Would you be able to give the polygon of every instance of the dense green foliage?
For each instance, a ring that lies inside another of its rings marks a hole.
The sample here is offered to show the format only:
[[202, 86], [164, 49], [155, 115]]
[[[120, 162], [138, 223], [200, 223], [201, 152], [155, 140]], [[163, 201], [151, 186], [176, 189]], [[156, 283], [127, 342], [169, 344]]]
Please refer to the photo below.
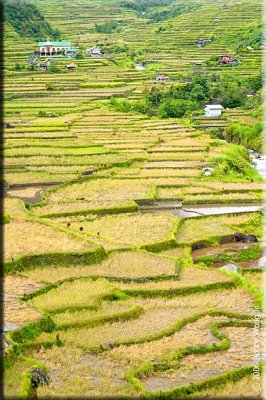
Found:
[[239, 42], [238, 49], [241, 49], [241, 47], [250, 46], [255, 48], [253, 49], [257, 49], [262, 45], [263, 39], [263, 34], [262, 27], [263, 26], [260, 25], [256, 26], [252, 26], [250, 27], [238, 38]]
[[[182, 85], [173, 84], [167, 89], [155, 86], [146, 92], [143, 99], [136, 102], [131, 102], [125, 101], [121, 102], [112, 100], [111, 103], [112, 107], [123, 112], [135, 111], [143, 113], [152, 113], [164, 118], [181, 118], [186, 115], [190, 115], [193, 110], [202, 109], [206, 102], [221, 103], [226, 108], [230, 108], [241, 107], [249, 109], [254, 105], [249, 99], [248, 94], [254, 93], [261, 88], [262, 82], [260, 76], [250, 79], [226, 77], [220, 77], [214, 74], [207, 75], [197, 74], [185, 78]], [[256, 127], [255, 132], [260, 134], [261, 130]], [[244, 136], [251, 137], [251, 133], [246, 132]], [[236, 143], [241, 143], [241, 141], [236, 141]]]
[[95, 27], [95, 32], [98, 33], [110, 34], [114, 31], [119, 31], [119, 24], [116, 22], [107, 20], [102, 24], [96, 24]]
[[163, 118], [179, 118], [183, 117], [186, 113], [196, 109], [197, 107], [197, 103], [190, 100], [176, 99], [171, 99], [167, 99], [161, 103], [158, 109], [158, 115]]
[[149, 8], [158, 7], [162, 7], [170, 5], [175, 0], [122, 0], [120, 3], [121, 6], [140, 12], [146, 12]]
[[262, 123], [258, 123], [254, 125], [250, 126], [245, 125], [240, 123], [233, 123], [229, 127], [225, 129], [224, 134], [225, 139], [231, 142], [242, 145], [246, 147], [250, 147], [258, 151], [260, 151], [262, 147], [262, 139], [263, 125]]
[[200, 6], [200, 4], [189, 4], [181, 2], [178, 4], [176, 4], [169, 8], [162, 9], [151, 12], [148, 16], [149, 18], [155, 22], [157, 22], [177, 17], [177, 16], [197, 10]]
[[[110, 104], [112, 109], [122, 112], [136, 112], [151, 115], [156, 115], [162, 118], [176, 118], [189, 117], [194, 111], [201, 112], [206, 102], [222, 104], [224, 108], [232, 108], [241, 107], [249, 111], [251, 115], [257, 116], [261, 110], [261, 99], [262, 81], [261, 76], [256, 76], [251, 78], [220, 76], [213, 74], [196, 74], [183, 79], [183, 85], [173, 84], [167, 89], [155, 86], [146, 91], [143, 99], [137, 101], [119, 100], [112, 98]], [[244, 123], [236, 122], [228, 126], [223, 132], [215, 131], [213, 136], [225, 139], [230, 142], [260, 151], [262, 147], [262, 134], [263, 128], [261, 123], [252, 124], [248, 125]]]
[[259, 49], [260, 45], [262, 45], [263, 39], [262, 23], [254, 23], [246, 28], [242, 33], [236, 32], [238, 33], [228, 33], [224, 34], [223, 39], [226, 43], [236, 46], [236, 50], [239, 51], [247, 51], [247, 46], [251, 46], [255, 49]]
[[1, 225], [6, 224], [10, 222], [10, 215], [8, 213], [4, 213], [2, 216], [1, 221]]
[[60, 34], [58, 30], [53, 30], [49, 23], [45, 19], [38, 9], [34, 4], [26, 2], [22, 0], [13, 1], [15, 0], [9, 0], [5, 3], [4, 10], [4, 20], [10, 24], [18, 34], [25, 37], [29, 37], [41, 40], [42, 39], [46, 39], [47, 37], [56, 39], [59, 38]]
[[215, 159], [215, 160], [220, 165], [215, 170], [215, 175], [224, 176], [230, 178], [230, 176], [236, 176], [248, 179], [252, 181], [258, 181], [261, 179], [257, 171], [250, 165], [250, 161], [248, 151], [243, 147], [237, 145], [231, 144], [230, 149], [225, 152], [222, 156]]
[[162, 21], [173, 18], [185, 13], [192, 12], [199, 8], [201, 5], [199, 4], [183, 2], [182, 0], [177, 1], [171, 0], [126, 0], [120, 2], [120, 5], [126, 8], [142, 13], [147, 18], [154, 22]]

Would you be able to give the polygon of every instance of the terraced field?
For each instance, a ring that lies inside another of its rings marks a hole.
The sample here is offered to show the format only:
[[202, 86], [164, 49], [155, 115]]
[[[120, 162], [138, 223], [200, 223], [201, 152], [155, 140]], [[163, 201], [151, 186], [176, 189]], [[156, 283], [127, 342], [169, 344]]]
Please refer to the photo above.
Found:
[[[64, 69], [65, 60], [58, 61], [59, 73], [13, 69], [16, 63], [27, 66], [27, 57], [35, 47], [33, 39], [20, 37], [8, 24], [5, 31], [5, 121], [14, 126], [4, 131], [4, 176], [6, 183], [4, 206], [5, 250], [4, 254], [5, 282], [4, 316], [5, 320], [5, 394], [8, 398], [34, 396], [36, 392], [31, 384], [31, 370], [36, 367], [47, 373], [50, 382], [37, 388], [38, 398], [78, 396], [136, 398], [182, 398], [231, 396], [234, 391], [239, 396], [262, 398], [262, 373], [257, 387], [253, 386], [254, 314], [261, 320], [260, 333], [263, 338], [262, 291], [261, 278], [265, 261], [261, 255], [265, 245], [262, 235], [262, 201], [265, 183], [244, 157], [239, 160], [249, 167], [246, 174], [221, 168], [232, 146], [190, 126], [185, 119], [160, 119], [154, 116], [114, 110], [110, 98], [140, 99], [145, 91], [154, 85], [155, 74], [166, 74], [178, 82], [178, 76], [197, 70], [212, 56], [232, 51], [224, 34], [225, 30], [240, 34], [261, 15], [259, 1], [246, 0], [238, 4], [230, 0], [226, 9], [223, 1], [201, 1], [198, 9], [169, 20], [151, 23], [145, 15], [121, 6], [121, 2], [79, 0], [74, 2], [33, 0], [52, 26], [60, 30], [63, 38], [82, 48], [88, 48], [100, 42], [110, 47], [108, 57], [78, 59], [76, 71], [70, 72]], [[257, 74], [261, 65], [261, 50], [244, 54], [240, 64], [233, 68], [206, 67], [218, 74], [237, 74], [250, 77]], [[148, 63], [145, 71], [136, 70], [133, 62], [128, 63], [128, 55], [114, 51], [115, 46], [128, 46], [128, 52], [141, 48], [140, 56]], [[108, 20], [123, 19], [121, 31], [108, 35], [95, 32], [94, 26]], [[235, 231], [256, 235], [258, 243], [233, 243]], [[212, 36], [216, 39], [202, 49], [193, 44], [200, 36]], [[233, 273], [220, 268], [232, 262], [238, 270]], [[261, 338], [258, 362], [265, 360]], [[226, 213], [225, 207], [244, 207]], [[202, 213], [203, 206], [210, 207], [207, 214]], [[204, 174], [207, 167], [214, 172], [210, 175]], [[171, 83], [157, 84], [167, 88]], [[51, 83], [54, 90], [46, 90]]]

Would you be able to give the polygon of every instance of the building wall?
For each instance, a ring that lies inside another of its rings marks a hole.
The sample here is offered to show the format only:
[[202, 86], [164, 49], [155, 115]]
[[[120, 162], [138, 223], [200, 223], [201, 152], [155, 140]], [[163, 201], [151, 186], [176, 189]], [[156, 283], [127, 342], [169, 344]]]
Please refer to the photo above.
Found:
[[68, 47], [62, 46], [43, 46], [45, 47], [40, 47], [40, 52], [41, 54], [45, 54], [50, 55], [51, 53], [55, 53], [59, 50], [63, 50], [70, 49], [69, 45]]
[[213, 110], [205, 109], [205, 116], [210, 117], [212, 117], [221, 116], [222, 112], [221, 110]]

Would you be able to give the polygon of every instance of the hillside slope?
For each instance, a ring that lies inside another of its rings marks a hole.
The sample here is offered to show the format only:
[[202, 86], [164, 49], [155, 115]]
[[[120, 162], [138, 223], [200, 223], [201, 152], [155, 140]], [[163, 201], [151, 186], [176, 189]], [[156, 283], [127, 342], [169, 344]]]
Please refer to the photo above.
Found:
[[[5, 360], [5, 395], [10, 398], [70, 398], [105, 398], [110, 395], [122, 399], [184, 399], [229, 396], [263, 398], [254, 385], [254, 316], [260, 309], [262, 301], [260, 278], [264, 268], [261, 203], [266, 186], [258, 172], [251, 164], [250, 154], [244, 146], [258, 148], [261, 142], [261, 95], [260, 0], [193, 0], [31, 0], [54, 31], [61, 30], [61, 40], [70, 41], [73, 48], [79, 47], [78, 58], [72, 59], [63, 54], [51, 56], [54, 68], [43, 69], [46, 56], [40, 56], [40, 63], [30, 64], [37, 43], [43, 33], [16, 31], [8, 21], [5, 30], [4, 135], [2, 145], [4, 149], [5, 208], [5, 285], [4, 318], [5, 330], [14, 329], [5, 336], [7, 349]], [[214, 101], [225, 106], [222, 117], [210, 118], [204, 117], [204, 105]], [[31, 375], [38, 368], [48, 373], [49, 382], [33, 392]], [[230, 51], [239, 61], [233, 66], [219, 65], [216, 58]], [[86, 50], [97, 44], [105, 55], [90, 56]], [[212, 39], [203, 48], [194, 44], [201, 36]], [[264, 159], [258, 154], [253, 157], [258, 166]], [[27, 22], [33, 30], [36, 26], [30, 15]]]
[[27, 2], [23, 0], [16, 1], [12, 0], [6, 0], [4, 3], [4, 21], [11, 25], [17, 33], [23, 37], [29, 37], [37, 39], [44, 39], [48, 36], [51, 38], [59, 38], [60, 34], [58, 30], [52, 29], [51, 25], [47, 22], [42, 14], [34, 4]]

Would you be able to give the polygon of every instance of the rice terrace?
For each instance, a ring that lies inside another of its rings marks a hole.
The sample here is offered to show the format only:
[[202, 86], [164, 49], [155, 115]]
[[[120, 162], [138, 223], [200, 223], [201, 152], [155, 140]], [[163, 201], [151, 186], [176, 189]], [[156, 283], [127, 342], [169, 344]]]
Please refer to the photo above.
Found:
[[4, 324], [2, 329], [4, 370], [4, 397], [25, 399], [95, 397], [171, 399], [192, 398], [263, 398], [264, 329], [262, 276], [266, 263], [264, 252], [266, 245], [263, 235], [263, 201], [266, 173], [262, 134], [262, 54], [266, 46], [262, 32], [262, 5], [260, 0], [4, 0], [4, 133], [2, 137], [4, 208], [2, 227], [4, 235]]

